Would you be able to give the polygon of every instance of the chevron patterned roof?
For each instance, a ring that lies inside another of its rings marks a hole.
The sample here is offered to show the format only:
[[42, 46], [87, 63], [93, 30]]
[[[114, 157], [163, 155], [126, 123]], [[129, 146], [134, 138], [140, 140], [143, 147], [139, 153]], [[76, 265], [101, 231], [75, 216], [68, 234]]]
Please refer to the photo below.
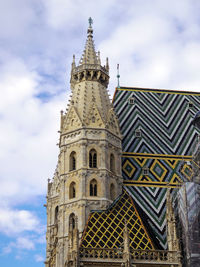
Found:
[[165, 220], [166, 209], [165, 205], [166, 187], [176, 188], [181, 186], [183, 180], [190, 181], [192, 174], [192, 170], [190, 167], [190, 161], [192, 161], [192, 152], [195, 142], [196, 137], [199, 133], [197, 129], [193, 126], [192, 121], [195, 115], [200, 109], [200, 93], [140, 88], [133, 88], [121, 87], [116, 89], [113, 101], [114, 108], [119, 120], [123, 141], [122, 173], [126, 190], [131, 194], [134, 200], [147, 216], [157, 238], [164, 249], [167, 247], [166, 239]]

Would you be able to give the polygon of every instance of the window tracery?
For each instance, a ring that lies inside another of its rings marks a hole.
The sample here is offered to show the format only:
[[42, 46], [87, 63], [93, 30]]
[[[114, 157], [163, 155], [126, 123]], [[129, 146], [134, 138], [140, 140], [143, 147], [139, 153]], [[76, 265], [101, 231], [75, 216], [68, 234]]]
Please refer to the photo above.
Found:
[[97, 196], [97, 182], [94, 178], [90, 183], [90, 196]]
[[97, 153], [95, 149], [91, 149], [89, 153], [89, 167], [92, 168], [97, 168]]
[[70, 184], [69, 191], [69, 198], [71, 199], [76, 197], [76, 184], [77, 183], [73, 182]]

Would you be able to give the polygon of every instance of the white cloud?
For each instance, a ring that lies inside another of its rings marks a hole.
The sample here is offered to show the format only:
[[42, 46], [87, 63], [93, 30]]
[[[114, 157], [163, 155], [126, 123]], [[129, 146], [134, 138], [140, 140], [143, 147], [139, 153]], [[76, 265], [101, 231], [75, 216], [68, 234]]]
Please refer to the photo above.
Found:
[[15, 242], [11, 242], [2, 249], [2, 255], [9, 254], [13, 252], [14, 250], [16, 253], [16, 257], [17, 259], [21, 259], [23, 252], [24, 251], [28, 251], [35, 250], [35, 248], [36, 242], [29, 237], [25, 237], [21, 236], [17, 238], [16, 238]]
[[[38, 217], [34, 213], [27, 210], [11, 210], [10, 208], [0, 209], [0, 233], [5, 234], [9, 239], [13, 241], [3, 243], [5, 244], [1, 251], [1, 255], [4, 255], [14, 253], [16, 258], [16, 259], [20, 259], [24, 258], [24, 251], [36, 251], [37, 246], [45, 244], [46, 239], [45, 238], [45, 234], [46, 226], [42, 225]], [[40, 258], [39, 255], [36, 257], [36, 261], [39, 261]]]
[[15, 209], [12, 210], [8, 208], [1, 208], [0, 211], [0, 232], [10, 236], [15, 235], [21, 233], [25, 231], [29, 231], [40, 232], [40, 224], [39, 220], [36, 215], [29, 211], [25, 210], [19, 210]]
[[52, 0], [46, 1], [44, 0], [43, 2], [45, 9], [46, 20], [51, 27], [57, 29], [62, 29], [68, 25], [75, 28], [83, 23], [91, 16], [97, 20], [101, 21], [101, 24], [104, 24], [104, 20], [107, 20], [107, 17], [112, 14], [112, 10], [114, 7], [117, 14], [118, 8], [116, 5], [116, 1], [120, 6], [120, 1], [111, 0], [107, 1], [93, 0], [87, 0], [87, 3], [83, 0]]
[[[41, 235], [35, 239], [35, 242], [39, 244], [45, 244], [46, 242], [46, 235]], [[46, 228], [46, 224], [43, 228], [43, 231], [40, 232], [45, 232]]]
[[57, 152], [57, 148], [55, 144], [58, 137], [56, 130], [59, 130], [59, 122], [60, 110], [64, 105], [65, 96], [62, 94], [55, 96], [50, 101], [44, 102], [36, 96], [41, 90], [39, 82], [41, 78], [37, 72], [29, 70], [22, 60], [14, 59], [5, 65], [0, 74], [1, 83], [0, 84], [0, 91], [3, 96], [0, 100], [0, 126], [1, 130], [0, 141], [1, 150], [0, 152], [1, 166], [0, 177], [2, 189], [0, 196], [0, 200], [12, 200], [16, 203], [36, 195], [45, 193], [47, 177], [52, 176], [56, 164]]
[[[112, 92], [117, 84], [116, 73], [116, 65], [120, 62], [120, 84], [126, 86], [139, 86], [161, 88], [196, 90], [200, 91], [200, 58], [199, 54], [200, 44], [200, 25], [199, 18], [200, 2], [188, 0], [157, 0], [153, 1], [145, 0], [110, 0], [106, 1], [82, 0], [67, 0], [31, 1], [19, 0], [20, 4], [14, 0], [0, 1], [0, 34], [1, 38], [0, 61], [0, 90], [1, 94], [0, 103], [0, 160], [1, 164], [0, 173], [0, 201], [2, 208], [0, 212], [0, 231], [6, 235], [15, 235], [16, 240], [4, 249], [5, 253], [10, 253], [14, 247], [20, 249], [25, 249], [25, 243], [31, 251], [38, 244], [44, 243], [43, 228], [37, 216], [31, 211], [18, 209], [17, 205], [29, 201], [36, 196], [45, 194], [47, 179], [52, 177], [56, 164], [58, 149], [55, 144], [57, 143], [60, 117], [59, 110], [65, 109], [69, 92], [69, 79], [72, 54], [76, 53], [77, 59], [83, 51], [86, 37], [87, 20], [91, 15], [94, 20], [94, 37], [97, 49], [101, 51], [102, 63], [107, 55], [110, 62], [110, 88]], [[23, 234], [31, 231], [38, 236], [31, 239]], [[40, 260], [40, 254], [35, 254], [36, 261]], [[47, 98], [40, 98], [36, 96], [46, 94]], [[41, 233], [37, 231], [42, 228]]]
[[[21, 5], [16, 4], [14, 0], [9, 0], [0, 4], [2, 13], [0, 31], [4, 40], [0, 58], [1, 62], [0, 83], [1, 98], [0, 103], [0, 147], [1, 171], [0, 176], [2, 188], [0, 198], [9, 201], [12, 205], [36, 195], [46, 193], [46, 179], [52, 176], [56, 163], [58, 151], [55, 145], [58, 138], [56, 132], [59, 128], [59, 110], [66, 106], [64, 91], [64, 77], [65, 73], [64, 66], [67, 65], [67, 76], [69, 77], [72, 50], [79, 51], [80, 56], [86, 36], [87, 18], [91, 15], [94, 19], [94, 35], [96, 40], [101, 39], [101, 41], [96, 42], [102, 53], [102, 63], [107, 55], [110, 60], [110, 71], [111, 81], [110, 86], [112, 93], [117, 83], [116, 74], [116, 64], [120, 63], [121, 85], [132, 86], [159, 87], [163, 88], [199, 90], [200, 79], [198, 71], [200, 62], [199, 49], [200, 43], [199, 39], [200, 33], [198, 14], [200, 4], [196, 1], [181, 0], [175, 1], [170, 0], [166, 2], [157, 0], [152, 2], [146, 0], [124, 1], [75, 1], [53, 0], [40, 2], [21, 0]], [[45, 103], [35, 95], [45, 93], [51, 95]], [[42, 22], [39, 28], [38, 22]]]
[[37, 254], [34, 256], [36, 262], [44, 262], [45, 258], [41, 255]]
[[1, 255], [10, 254], [12, 252], [12, 248], [14, 243], [9, 243], [7, 246], [3, 247]]
[[33, 250], [35, 247], [34, 242], [29, 239], [24, 237], [20, 237], [17, 239], [16, 246], [19, 250], [20, 249]]
[[[130, 5], [128, 13], [128, 18], [125, 23], [118, 27], [116, 27], [109, 38], [103, 40], [100, 44], [100, 50], [104, 51], [104, 54], [109, 56], [111, 64], [111, 77], [116, 77], [116, 65], [120, 62], [121, 85], [126, 86], [133, 86], [191, 90], [195, 91], [199, 90], [200, 80], [198, 76], [198, 72], [200, 59], [198, 51], [199, 43], [200, 29], [198, 25], [199, 20], [196, 10], [199, 10], [199, 5], [196, 6], [189, 1], [176, 1], [176, 3], [169, 1], [166, 3], [162, 1], [155, 1], [153, 6], [149, 1], [135, 1], [135, 4]], [[116, 79], [111, 78], [111, 89], [116, 85]]]
[[7, 38], [12, 38], [23, 34], [27, 31], [30, 24], [35, 23], [36, 19], [37, 19], [36, 14], [36, 4], [35, 7], [32, 1], [21, 0], [17, 1], [12, 0], [8, 0], [6, 1], [0, 1], [0, 8], [1, 12], [0, 21], [0, 28], [1, 38], [6, 38], [9, 43], [9, 41]]

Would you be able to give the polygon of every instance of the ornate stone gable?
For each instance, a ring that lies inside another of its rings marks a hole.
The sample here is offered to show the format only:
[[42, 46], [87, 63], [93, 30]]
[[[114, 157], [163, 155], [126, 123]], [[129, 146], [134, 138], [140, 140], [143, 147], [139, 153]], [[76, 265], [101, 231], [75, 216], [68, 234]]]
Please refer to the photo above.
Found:
[[119, 126], [118, 121], [116, 117], [116, 115], [112, 107], [109, 111], [108, 115], [108, 119], [106, 124], [106, 128], [110, 130], [112, 132], [118, 136], [121, 136]]
[[91, 127], [100, 128], [104, 128], [105, 126], [104, 122], [99, 111], [97, 106], [96, 103], [92, 103], [89, 109], [89, 111], [86, 117], [86, 121], [85, 122], [86, 126]]
[[67, 114], [63, 116], [61, 128], [62, 133], [64, 133], [70, 131], [76, 130], [78, 128], [82, 127], [82, 122], [75, 107], [72, 105], [69, 110]]

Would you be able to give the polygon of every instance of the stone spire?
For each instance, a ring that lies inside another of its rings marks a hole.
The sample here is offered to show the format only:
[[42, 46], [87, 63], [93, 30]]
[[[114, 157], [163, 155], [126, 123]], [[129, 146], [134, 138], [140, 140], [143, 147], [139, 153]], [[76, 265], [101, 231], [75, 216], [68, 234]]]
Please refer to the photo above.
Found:
[[98, 56], [95, 50], [95, 48], [93, 38], [92, 20], [93, 19], [89, 18], [89, 26], [87, 32], [88, 36], [87, 37], [85, 48], [83, 52], [82, 56], [80, 60], [79, 65], [86, 64], [98, 64]]
[[97, 53], [95, 50], [95, 44], [94, 46], [93, 35], [92, 20], [93, 19], [89, 18], [89, 26], [87, 32], [87, 38], [85, 48], [83, 52], [80, 60], [78, 66], [76, 66], [75, 61], [75, 56], [73, 56], [72, 68], [71, 71], [71, 86], [73, 91], [73, 89], [75, 84], [80, 82], [83, 81], [97, 81], [107, 87], [109, 80], [109, 68], [108, 59], [106, 59], [106, 66], [101, 66], [100, 52]]
[[113, 200], [113, 198], [121, 194], [122, 188], [121, 163], [121, 136], [118, 121], [110, 101], [107, 89], [109, 78], [108, 69], [109, 71], [108, 60], [106, 62], [106, 66], [101, 66], [100, 53], [95, 53], [94, 43], [92, 37], [93, 31], [92, 26], [92, 21], [90, 18], [86, 46], [80, 63], [76, 64], [74, 55], [71, 67], [71, 85], [72, 93], [69, 100], [68, 107], [65, 112], [61, 111], [61, 121], [59, 146], [60, 150], [56, 172], [51, 182], [48, 183], [47, 206], [47, 256], [45, 266], [58, 267], [71, 266], [76, 267], [80, 266], [79, 262], [78, 253], [79, 243], [91, 210], [96, 210], [105, 209]]
[[76, 65], [75, 56], [73, 56], [72, 66], [71, 73], [71, 87], [72, 93], [71, 100], [69, 105], [68, 114], [67, 113], [64, 120], [63, 116], [63, 123], [61, 123], [61, 131], [66, 132], [74, 127], [74, 129], [85, 126], [89, 127], [98, 128], [106, 128], [111, 131], [118, 136], [120, 135], [120, 132], [117, 120], [109, 98], [107, 88], [109, 80], [109, 67], [108, 58], [106, 58], [106, 64], [103, 66], [101, 65], [100, 52], [96, 52], [93, 39], [92, 18], [89, 18], [89, 26], [87, 32], [87, 38], [85, 48], [81, 58], [78, 65]]

